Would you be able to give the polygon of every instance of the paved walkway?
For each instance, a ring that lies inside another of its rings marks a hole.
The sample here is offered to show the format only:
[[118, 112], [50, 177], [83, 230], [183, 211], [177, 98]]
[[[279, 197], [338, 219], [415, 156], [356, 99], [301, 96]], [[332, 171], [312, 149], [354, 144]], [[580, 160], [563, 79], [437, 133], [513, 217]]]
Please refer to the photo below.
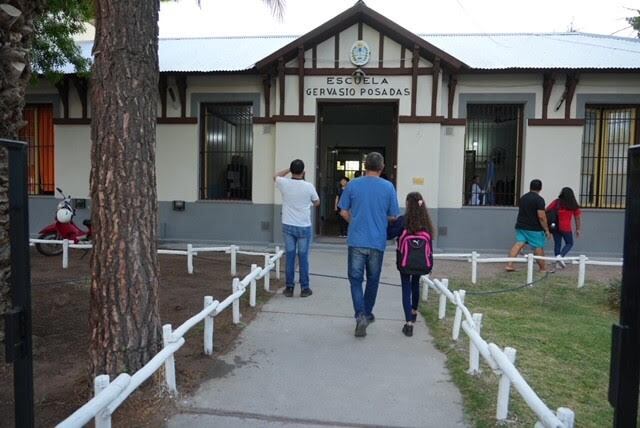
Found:
[[[346, 280], [314, 276], [311, 279], [314, 295], [301, 300], [297, 286], [294, 298], [287, 298], [280, 294], [271, 299], [252, 323], [241, 333], [236, 348], [214, 362], [213, 372], [218, 376], [204, 383], [194, 396], [182, 401], [182, 413], [175, 416], [168, 422], [168, 427], [365, 427], [464, 427], [460, 393], [452, 383], [445, 365], [445, 357], [431, 344], [431, 337], [421, 316], [410, 339], [401, 334], [403, 322], [400, 288], [381, 284], [375, 309], [376, 321], [368, 327], [366, 339], [354, 338], [354, 322], [349, 288]], [[312, 251], [311, 268], [313, 273], [346, 276], [346, 249], [316, 250]], [[393, 263], [393, 255], [387, 253], [381, 281], [399, 284], [399, 277]]]

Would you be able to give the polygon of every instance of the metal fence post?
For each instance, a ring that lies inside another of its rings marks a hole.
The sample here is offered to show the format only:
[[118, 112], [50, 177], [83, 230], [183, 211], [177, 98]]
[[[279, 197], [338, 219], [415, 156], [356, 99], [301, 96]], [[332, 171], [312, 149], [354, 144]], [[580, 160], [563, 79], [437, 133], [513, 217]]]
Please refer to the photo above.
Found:
[[193, 248], [192, 244], [188, 244], [187, 247], [187, 262], [188, 272], [189, 274], [193, 274], [194, 269], [193, 264]]
[[[175, 359], [173, 354], [166, 359], [164, 364], [165, 368], [165, 379], [167, 386], [168, 390], [172, 393], [177, 393], [176, 381], [175, 374]], [[163, 335], [163, 341], [164, 347], [168, 346], [169, 344], [173, 342], [172, 337], [172, 328], [171, 324], [165, 324], [162, 331]]]
[[62, 245], [63, 252], [62, 255], [62, 266], [63, 270], [68, 268], [69, 260], [69, 241], [68, 239], [64, 239]]
[[[251, 280], [250, 285], [250, 306], [255, 308], [256, 304], [256, 291], [257, 293], [256, 286], [256, 282], [255, 278]], [[254, 272], [257, 268], [257, 264], [252, 264], [251, 267], [251, 272]]]
[[231, 259], [230, 266], [231, 275], [234, 276], [237, 274], [237, 254], [238, 246], [234, 245], [231, 245], [230, 248]]
[[421, 277], [420, 281], [422, 285], [422, 300], [423, 302], [427, 302], [428, 301], [429, 289], [429, 285], [424, 276], [422, 277]]
[[[270, 271], [264, 275], [264, 288], [266, 291], [270, 291]], [[267, 269], [269, 265], [270, 257], [269, 255], [265, 255], [264, 258], [264, 268]]]
[[[446, 314], [446, 309], [447, 297], [446, 295], [443, 291], [440, 295], [439, 300], [439, 305], [438, 318], [440, 319], [444, 319]], [[441, 283], [445, 289], [448, 289], [448, 280], [442, 279]]]
[[[452, 334], [452, 338], [455, 342], [458, 340], [462, 319], [462, 310], [460, 306], [456, 303], [456, 308], [453, 326]], [[466, 290], [459, 290], [454, 292], [454, 296], [458, 296], [460, 304], [464, 304], [465, 294], [466, 296]]]
[[474, 250], [471, 255], [472, 255], [472, 276], [471, 280], [473, 284], [477, 284], [477, 273], [478, 257], [478, 253]]
[[578, 284], [578, 288], [582, 288], [584, 286], [586, 273], [586, 263], [587, 257], [584, 255], [580, 255], [579, 258], [579, 265]]
[[280, 247], [276, 245], [275, 250], [276, 256], [275, 265], [276, 275], [276, 279], [279, 280], [281, 275], [280, 268], [280, 261], [281, 257], [279, 255], [280, 251]]
[[[469, 341], [470, 345], [469, 348], [470, 352], [469, 363], [469, 373], [473, 375], [480, 373], [479, 364], [479, 351], [478, 349], [470, 338]], [[482, 319], [482, 314], [474, 313], [472, 317], [475, 325], [476, 332], [480, 335]]]
[[[95, 423], [95, 428], [111, 428], [111, 416], [106, 407], [96, 414], [94, 419]], [[94, 378], [94, 396], [97, 396], [104, 390], [108, 387], [110, 383], [110, 379], [108, 375], [100, 375]]]
[[[214, 314], [212, 313], [205, 318], [204, 323], [204, 351], [205, 355], [212, 355], [213, 351], [213, 329], [214, 325], [213, 322], [214, 318]], [[204, 309], [213, 304], [213, 296], [204, 296]]]
[[575, 415], [574, 413], [571, 409], [567, 408], [561, 407], [557, 409], [557, 417], [563, 422], [564, 426], [564, 428], [573, 428], [575, 423]]
[[[503, 372], [500, 378], [497, 400], [496, 414], [496, 418], [498, 421], [502, 421], [506, 420], [508, 416], [509, 400], [511, 382], [508, 376]], [[504, 353], [510, 362], [514, 365], [516, 356], [516, 351], [514, 348], [506, 347]]]
[[[237, 325], [240, 321], [240, 301], [239, 297], [238, 297], [233, 300], [232, 306], [233, 318], [233, 323]], [[239, 278], [235, 278], [233, 279], [232, 288], [232, 293], [236, 293], [240, 288], [239, 284], [240, 282]]]
[[531, 284], [533, 281], [533, 271], [534, 257], [533, 253], [528, 253], [527, 256], [527, 284]]

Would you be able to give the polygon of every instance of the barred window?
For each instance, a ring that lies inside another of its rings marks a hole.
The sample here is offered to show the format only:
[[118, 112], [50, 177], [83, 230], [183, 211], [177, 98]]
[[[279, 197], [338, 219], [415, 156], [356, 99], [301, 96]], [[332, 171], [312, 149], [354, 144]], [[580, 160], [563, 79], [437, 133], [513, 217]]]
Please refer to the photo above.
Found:
[[23, 118], [27, 123], [19, 132], [19, 139], [28, 142], [28, 192], [30, 195], [53, 194], [55, 187], [55, 171], [53, 115], [53, 106], [49, 104], [27, 105], [23, 111]]
[[580, 202], [583, 207], [600, 208], [624, 208], [626, 195], [627, 152], [630, 145], [637, 144], [638, 138], [637, 130], [638, 114], [638, 107], [587, 107], [585, 114], [585, 126], [583, 138], [582, 151]]
[[465, 138], [465, 171], [463, 195], [465, 205], [510, 206], [516, 206], [520, 188], [523, 106], [518, 104], [468, 104], [467, 109], [467, 122]]
[[200, 184], [200, 199], [212, 199], [251, 200], [251, 195], [253, 140], [253, 109], [250, 103], [217, 103], [213, 104], [203, 104], [201, 108]]

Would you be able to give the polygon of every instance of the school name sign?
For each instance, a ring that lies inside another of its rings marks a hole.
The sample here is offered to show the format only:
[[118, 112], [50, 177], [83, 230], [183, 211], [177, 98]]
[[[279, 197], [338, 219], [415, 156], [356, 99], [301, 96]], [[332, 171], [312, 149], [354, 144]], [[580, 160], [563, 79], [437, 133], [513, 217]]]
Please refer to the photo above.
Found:
[[361, 76], [357, 77], [351, 76], [329, 76], [320, 81], [311, 81], [305, 91], [306, 96], [321, 97], [407, 97], [411, 96], [410, 79], [394, 79], [389, 77], [375, 76]]

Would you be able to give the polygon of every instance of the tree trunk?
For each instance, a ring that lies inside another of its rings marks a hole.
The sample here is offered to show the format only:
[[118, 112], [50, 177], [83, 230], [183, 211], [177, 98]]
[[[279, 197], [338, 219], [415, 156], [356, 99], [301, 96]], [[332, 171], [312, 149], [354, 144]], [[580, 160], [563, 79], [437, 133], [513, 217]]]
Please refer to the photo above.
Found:
[[[31, 75], [31, 71], [29, 54], [33, 41], [34, 28], [33, 23], [33, 18], [41, 9], [43, 2], [39, 0], [5, 0], [0, 3], [0, 138], [17, 139], [19, 129], [23, 126], [22, 113], [25, 102], [25, 91]], [[4, 340], [4, 314], [11, 305], [9, 284], [10, 274], [8, 190], [8, 155], [5, 149], [0, 149], [0, 344]]]
[[158, 67], [158, 20], [159, 2], [155, 0], [98, 0], [96, 14], [96, 35], [91, 85], [92, 127], [91, 174], [92, 220], [94, 231], [94, 246], [91, 259], [91, 301], [90, 305], [91, 357], [90, 371], [92, 375], [107, 374], [114, 376], [122, 372], [134, 373], [161, 349], [162, 343], [158, 305], [157, 216], [157, 201], [155, 167], [155, 151], [159, 72]]

